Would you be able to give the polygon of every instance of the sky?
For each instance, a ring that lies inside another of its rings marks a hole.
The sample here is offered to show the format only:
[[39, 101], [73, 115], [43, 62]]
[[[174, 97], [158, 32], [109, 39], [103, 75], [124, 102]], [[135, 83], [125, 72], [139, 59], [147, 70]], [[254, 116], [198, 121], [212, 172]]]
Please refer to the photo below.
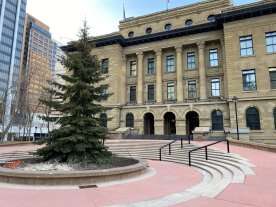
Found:
[[[77, 39], [77, 35], [83, 21], [87, 20], [90, 30], [90, 35], [95, 36], [105, 34], [117, 31], [119, 22], [123, 17], [123, 0], [28, 0], [27, 7], [27, 12], [40, 20], [49, 26], [54, 39], [63, 44]], [[166, 0], [125, 0], [126, 16], [129, 17], [135, 17], [154, 12], [161, 11], [166, 9]], [[189, 4], [201, 1], [199, 0], [170, 0], [169, 8], [172, 8]], [[233, 0], [234, 4], [237, 5], [253, 2], [256, 0]]]

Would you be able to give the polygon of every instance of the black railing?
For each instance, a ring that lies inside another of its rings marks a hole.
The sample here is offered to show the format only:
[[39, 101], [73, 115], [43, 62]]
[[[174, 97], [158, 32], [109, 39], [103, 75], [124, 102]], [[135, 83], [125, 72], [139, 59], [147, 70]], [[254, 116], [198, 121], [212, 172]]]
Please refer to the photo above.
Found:
[[229, 142], [228, 140], [222, 140], [215, 142], [204, 146], [193, 149], [189, 151], [189, 166], [191, 166], [191, 153], [202, 149], [205, 149], [205, 159], [208, 160], [208, 147], [215, 145], [222, 142], [226, 142], [227, 144], [227, 152], [230, 153], [230, 149]]
[[[162, 150], [167, 147], [169, 147], [169, 155], [171, 155], [171, 145], [178, 141], [179, 141], [179, 139], [175, 139], [175, 140], [171, 142], [164, 145], [165, 146], [160, 147], [159, 152], [159, 160], [162, 161]], [[185, 139], [181, 138], [180, 137], [181, 146], [181, 150], [183, 147], [183, 140]]]

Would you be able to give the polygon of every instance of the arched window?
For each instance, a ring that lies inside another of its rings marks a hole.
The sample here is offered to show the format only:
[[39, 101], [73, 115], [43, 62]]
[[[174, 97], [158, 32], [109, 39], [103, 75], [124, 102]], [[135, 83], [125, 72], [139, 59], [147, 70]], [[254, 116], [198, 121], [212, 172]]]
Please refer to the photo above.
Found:
[[212, 117], [212, 130], [217, 131], [223, 130], [224, 129], [223, 122], [223, 114], [220, 110], [216, 110], [214, 111], [213, 111], [211, 115]]
[[134, 37], [134, 32], [132, 31], [131, 30], [128, 34], [129, 39], [130, 38]]
[[149, 26], [146, 30], [146, 34], [151, 34], [152, 32], [152, 28], [150, 27]]
[[193, 25], [193, 23], [192, 19], [189, 19], [185, 21], [185, 26], [188, 27]]
[[134, 117], [132, 113], [128, 113], [126, 116], [126, 127], [133, 128], [134, 128]]
[[209, 15], [207, 19], [209, 22], [214, 22], [216, 20], [214, 15]]
[[260, 118], [258, 109], [254, 107], [251, 107], [247, 109], [246, 114], [246, 119], [247, 127], [251, 130], [259, 130], [261, 129], [260, 124]]
[[273, 111], [274, 123], [274, 129], [276, 129], [276, 109], [275, 107]]
[[106, 113], [101, 113], [100, 116], [100, 126], [103, 127], [107, 128], [107, 118], [108, 120], [107, 115]]
[[172, 24], [168, 23], [164, 26], [164, 30], [166, 31], [170, 31], [172, 28]]

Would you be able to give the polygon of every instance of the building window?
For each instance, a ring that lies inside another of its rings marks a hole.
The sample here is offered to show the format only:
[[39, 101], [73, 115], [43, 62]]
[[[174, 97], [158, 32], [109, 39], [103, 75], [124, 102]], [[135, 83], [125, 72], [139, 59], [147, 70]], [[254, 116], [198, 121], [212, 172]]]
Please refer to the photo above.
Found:
[[210, 49], [209, 52], [209, 59], [210, 67], [217, 67], [219, 65], [218, 50], [219, 49]]
[[211, 95], [214, 97], [219, 97], [220, 95], [220, 79], [212, 79], [211, 82]]
[[148, 68], [147, 72], [149, 75], [153, 75], [155, 72], [155, 59], [153, 58], [148, 58]]
[[193, 21], [190, 19], [189, 19], [185, 21], [185, 26], [188, 27], [193, 25]]
[[149, 26], [146, 30], [146, 34], [151, 34], [152, 32], [152, 28], [150, 27]]
[[176, 100], [175, 99], [175, 84], [172, 82], [168, 83], [167, 84], [167, 100], [172, 101]]
[[172, 24], [169, 23], [165, 25], [164, 28], [165, 31], [170, 31], [172, 28]]
[[187, 55], [187, 68], [190, 70], [194, 70], [196, 67], [196, 63], [195, 52], [188, 52]]
[[100, 126], [106, 128], [107, 128], [107, 119], [108, 121], [107, 114], [105, 113], [101, 113], [100, 116]]
[[168, 55], [170, 56], [166, 56], [166, 71], [167, 73], [174, 72], [175, 72], [175, 56], [173, 55]]
[[259, 130], [261, 129], [260, 124], [260, 118], [258, 109], [254, 107], [251, 107], [247, 109], [246, 114], [246, 119], [247, 127], [251, 130]]
[[266, 33], [266, 42], [267, 52], [270, 53], [275, 53], [276, 51], [276, 32], [270, 32]]
[[246, 91], [252, 91], [257, 90], [256, 78], [256, 74], [254, 69], [250, 70], [246, 70], [242, 71], [243, 81], [243, 90]]
[[196, 81], [194, 80], [192, 81], [188, 81], [188, 98], [191, 99], [196, 98], [197, 96], [197, 92]]
[[136, 86], [130, 86], [129, 99], [130, 103], [136, 103]]
[[109, 59], [103, 59], [101, 62], [101, 72], [104, 74], [108, 73], [109, 63]]
[[153, 85], [148, 85], [148, 101], [150, 102], [154, 102], [155, 100], [155, 86]]
[[274, 128], [276, 131], [276, 109], [275, 107], [273, 111], [274, 123]]
[[252, 56], [254, 54], [253, 47], [253, 43], [252, 36], [250, 35], [248, 36], [246, 36], [240, 37], [240, 55], [243, 56]]
[[133, 128], [134, 128], [134, 115], [132, 113], [128, 113], [126, 116], [126, 127]]
[[215, 15], [209, 15], [207, 18], [208, 21], [211, 22], [215, 22], [216, 18], [215, 19]]
[[130, 73], [129, 73], [131, 77], [132, 77], [136, 76], [137, 72], [137, 62], [135, 61], [130, 61]]
[[129, 39], [130, 38], [134, 37], [134, 32], [132, 31], [131, 30], [128, 34]]
[[270, 77], [271, 89], [276, 89], [276, 68], [270, 68], [269, 71]]
[[211, 115], [212, 119], [212, 130], [217, 131], [223, 130], [224, 129], [223, 122], [223, 114], [220, 110], [216, 110], [214, 111], [213, 111]]

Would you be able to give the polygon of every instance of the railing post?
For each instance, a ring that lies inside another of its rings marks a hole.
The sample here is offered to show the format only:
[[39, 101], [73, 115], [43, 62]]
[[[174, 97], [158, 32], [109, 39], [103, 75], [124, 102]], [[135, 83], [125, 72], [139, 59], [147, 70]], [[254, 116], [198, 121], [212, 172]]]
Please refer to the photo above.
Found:
[[159, 152], [159, 160], [162, 161], [162, 149], [160, 147]]
[[191, 144], [191, 137], [190, 136], [192, 135], [188, 135], [188, 143]]
[[183, 147], [183, 138], [181, 138], [181, 150]]
[[229, 140], [226, 140], [227, 144], [227, 152], [230, 153], [230, 151]]
[[208, 156], [207, 147], [205, 147], [205, 156], [206, 160], [208, 160]]
[[171, 155], [171, 144], [169, 144], [169, 155]]
[[191, 152], [189, 150], [189, 166], [191, 166]]

